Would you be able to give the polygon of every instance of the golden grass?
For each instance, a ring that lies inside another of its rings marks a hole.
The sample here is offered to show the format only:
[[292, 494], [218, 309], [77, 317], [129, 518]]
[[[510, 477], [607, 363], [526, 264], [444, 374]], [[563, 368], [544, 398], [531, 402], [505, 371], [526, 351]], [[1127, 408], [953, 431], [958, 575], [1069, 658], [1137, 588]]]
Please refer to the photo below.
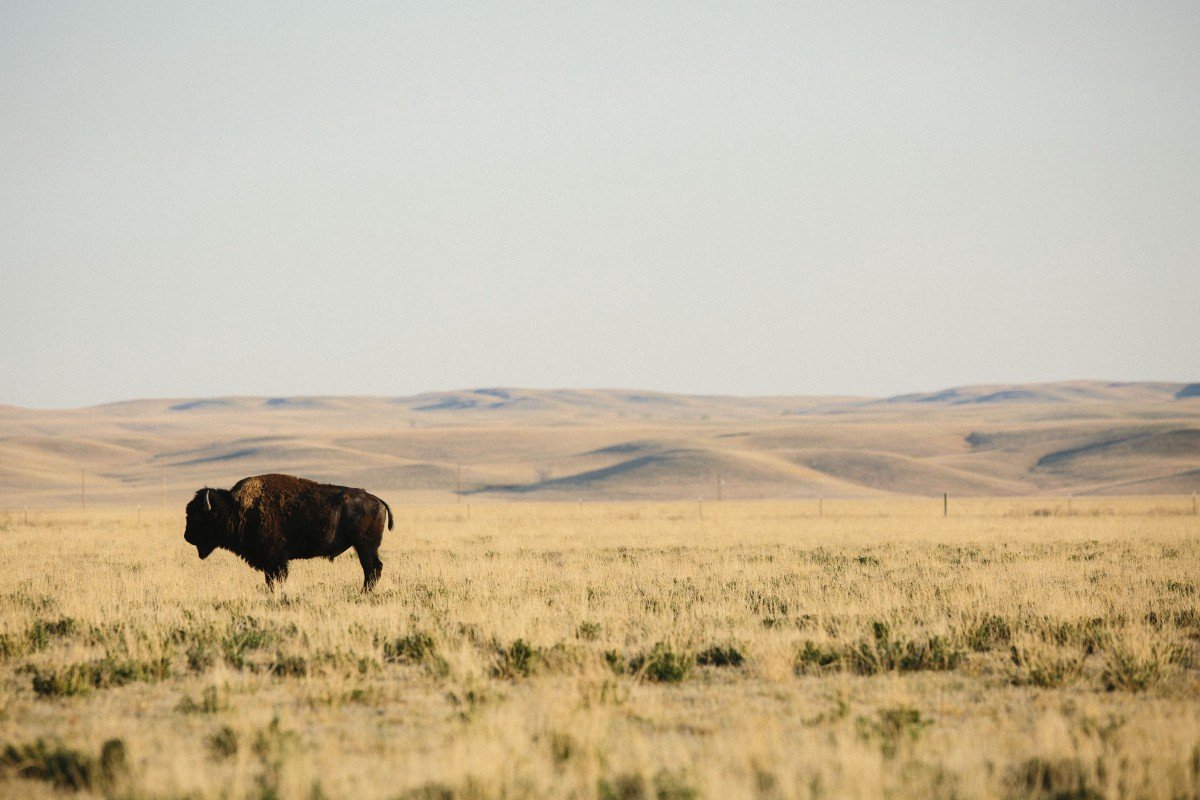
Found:
[[1187, 497], [1140, 497], [1055, 499], [953, 500], [944, 519], [940, 500], [822, 501], [777, 502], [646, 504], [478, 504], [397, 507], [397, 529], [385, 538], [383, 577], [374, 595], [362, 596], [357, 560], [294, 562], [286, 589], [271, 596], [259, 576], [225, 552], [201, 563], [183, 542], [180, 515], [135, 511], [0, 513], [0, 796], [42, 798], [70, 786], [111, 797], [449, 798], [1200, 797], [1200, 524]]

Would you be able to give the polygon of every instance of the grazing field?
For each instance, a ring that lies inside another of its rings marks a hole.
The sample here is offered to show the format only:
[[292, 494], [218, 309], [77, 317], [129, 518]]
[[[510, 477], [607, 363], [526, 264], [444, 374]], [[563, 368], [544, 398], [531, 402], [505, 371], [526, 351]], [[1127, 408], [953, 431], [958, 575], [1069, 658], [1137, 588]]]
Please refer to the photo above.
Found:
[[779, 798], [1200, 797], [1200, 524], [1188, 496], [1121, 498], [1017, 499], [954, 501], [944, 519], [940, 500], [823, 501], [785, 502], [394, 505], [398, 526], [383, 542], [384, 575], [374, 595], [361, 595], [357, 560], [295, 562], [284, 590], [269, 594], [260, 576], [221, 550], [203, 564], [182, 540], [182, 515], [138, 511], [0, 513], [0, 797], [43, 797], [70, 790], [111, 797], [280, 798]]

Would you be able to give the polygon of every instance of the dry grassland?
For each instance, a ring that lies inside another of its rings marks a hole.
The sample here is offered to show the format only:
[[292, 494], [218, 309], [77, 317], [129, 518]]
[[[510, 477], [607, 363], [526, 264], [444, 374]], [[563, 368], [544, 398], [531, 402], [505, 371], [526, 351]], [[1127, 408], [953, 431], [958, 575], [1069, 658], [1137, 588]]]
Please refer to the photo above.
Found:
[[181, 515], [123, 511], [0, 513], [0, 796], [43, 797], [70, 790], [110, 797], [281, 798], [782, 798], [1200, 798], [1200, 518], [1191, 515], [1191, 498], [1076, 499], [1069, 516], [1062, 500], [962, 501], [943, 520], [939, 501], [826, 501], [819, 519], [815, 502], [705, 504], [557, 504], [397, 506], [397, 529], [384, 540], [384, 576], [374, 595], [362, 596], [356, 559], [296, 562], [284, 591], [269, 595], [260, 577], [224, 551], [202, 564], [182, 541]]

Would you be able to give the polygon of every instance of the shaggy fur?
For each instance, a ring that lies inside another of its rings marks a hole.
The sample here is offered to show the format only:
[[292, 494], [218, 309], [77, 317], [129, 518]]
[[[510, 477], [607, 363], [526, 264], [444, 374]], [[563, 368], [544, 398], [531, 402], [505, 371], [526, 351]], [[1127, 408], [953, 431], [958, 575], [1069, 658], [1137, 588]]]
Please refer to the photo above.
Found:
[[361, 489], [324, 484], [283, 474], [270, 474], [242, 479], [229, 490], [207, 488], [199, 490], [186, 507], [185, 541], [195, 546], [202, 560], [218, 547], [236, 554], [252, 567], [264, 573], [269, 588], [287, 577], [289, 560], [325, 557], [331, 560], [353, 546], [364, 571], [363, 591], [369, 591], [376, 583], [383, 567], [378, 555], [385, 524], [389, 531], [394, 527], [391, 511], [385, 502]]

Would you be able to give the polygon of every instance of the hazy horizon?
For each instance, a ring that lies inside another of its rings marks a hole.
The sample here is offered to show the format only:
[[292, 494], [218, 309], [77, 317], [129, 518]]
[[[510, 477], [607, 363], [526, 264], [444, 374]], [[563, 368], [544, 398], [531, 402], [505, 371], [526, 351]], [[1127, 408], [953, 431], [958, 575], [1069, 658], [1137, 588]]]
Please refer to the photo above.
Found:
[[620, 394], [659, 394], [682, 397], [725, 397], [735, 399], [751, 399], [820, 397], [877, 400], [913, 395], [934, 394], [953, 389], [1028, 387], [1057, 387], [1075, 384], [1092, 384], [1116, 387], [1147, 385], [1189, 386], [1200, 385], [1199, 381], [1167, 380], [1125, 381], [1101, 378], [1082, 378], [1057, 381], [1017, 382], [987, 382], [951, 386], [921, 387], [913, 390], [883, 394], [858, 394], [846, 392], [756, 394], [740, 392], [691, 392], [664, 390], [651, 387], [625, 386], [537, 386], [481, 385], [434, 388], [403, 394], [365, 393], [309, 393], [305, 394], [245, 393], [186, 395], [157, 395], [121, 398], [77, 405], [33, 406], [0, 402], [0, 405], [36, 411], [67, 411], [129, 402], [184, 401], [222, 399], [351, 399], [355, 398], [391, 400], [426, 396], [467, 394], [500, 390], [511, 392], [610, 392]]
[[1200, 278], [1200, 48], [1200, 5], [1184, 3], [928, 4], [675, 6], [373, 5], [320, 2], [284, 6], [6, 3], [0, 15], [0, 207], [0, 404], [56, 409], [151, 397], [346, 395], [405, 396], [460, 387], [613, 388], [721, 395], [892, 395], [965, 385], [1075, 380], [1192, 382], [1200, 379], [1200, 355], [1194, 345]]

